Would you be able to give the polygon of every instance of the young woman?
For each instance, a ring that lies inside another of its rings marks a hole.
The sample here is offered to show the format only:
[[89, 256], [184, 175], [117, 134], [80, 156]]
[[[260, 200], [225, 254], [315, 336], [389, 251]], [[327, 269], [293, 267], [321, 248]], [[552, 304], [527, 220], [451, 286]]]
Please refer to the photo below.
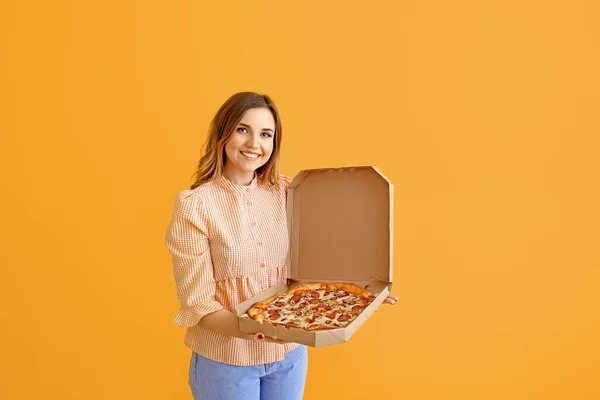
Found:
[[[278, 163], [282, 137], [281, 120], [275, 104], [268, 96], [243, 91], [232, 96], [221, 106], [211, 123], [204, 153], [199, 162], [192, 187], [177, 194], [165, 242], [172, 256], [177, 293], [181, 307], [174, 321], [175, 325], [186, 327], [185, 344], [193, 350], [188, 379], [195, 399], [261, 400], [302, 399], [307, 369], [307, 350], [305, 346], [266, 338], [264, 334], [247, 334], [237, 330], [234, 306], [286, 279], [285, 261], [288, 250], [288, 238], [286, 218], [286, 192], [291, 179], [278, 173]], [[393, 305], [398, 299], [391, 295], [385, 302]]]

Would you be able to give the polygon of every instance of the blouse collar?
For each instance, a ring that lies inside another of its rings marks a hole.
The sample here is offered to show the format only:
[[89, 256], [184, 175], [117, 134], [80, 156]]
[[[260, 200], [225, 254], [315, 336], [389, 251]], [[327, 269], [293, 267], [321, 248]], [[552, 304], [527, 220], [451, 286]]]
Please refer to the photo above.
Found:
[[215, 182], [225, 189], [238, 193], [250, 193], [254, 191], [258, 186], [257, 175], [255, 171], [254, 176], [250, 184], [245, 186], [234, 183], [222, 175], [216, 178], [215, 177]]

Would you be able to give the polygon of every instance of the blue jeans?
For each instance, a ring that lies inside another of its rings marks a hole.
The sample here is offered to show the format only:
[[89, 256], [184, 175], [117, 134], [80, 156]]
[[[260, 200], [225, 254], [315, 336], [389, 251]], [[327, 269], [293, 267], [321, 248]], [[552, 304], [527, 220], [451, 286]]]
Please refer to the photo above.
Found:
[[283, 361], [252, 366], [236, 366], [222, 363], [205, 358], [193, 351], [190, 364], [189, 381], [194, 400], [278, 400], [282, 399], [301, 400], [303, 394], [306, 377], [308, 360], [306, 346], [301, 345], [288, 353]]

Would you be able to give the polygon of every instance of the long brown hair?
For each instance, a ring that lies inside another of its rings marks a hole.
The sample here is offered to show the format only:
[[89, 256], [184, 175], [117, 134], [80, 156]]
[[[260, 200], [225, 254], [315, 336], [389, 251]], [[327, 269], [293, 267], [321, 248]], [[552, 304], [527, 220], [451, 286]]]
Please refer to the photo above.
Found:
[[203, 155], [198, 163], [197, 168], [193, 176], [194, 182], [191, 186], [192, 190], [200, 185], [216, 178], [222, 176], [226, 157], [224, 148], [246, 111], [253, 108], [265, 108], [271, 111], [275, 122], [274, 145], [272, 153], [267, 163], [256, 170], [259, 184], [279, 188], [279, 173], [278, 169], [280, 148], [282, 137], [282, 129], [280, 117], [274, 102], [269, 96], [252, 92], [241, 92], [233, 95], [219, 108], [210, 125], [207, 139], [203, 148]]

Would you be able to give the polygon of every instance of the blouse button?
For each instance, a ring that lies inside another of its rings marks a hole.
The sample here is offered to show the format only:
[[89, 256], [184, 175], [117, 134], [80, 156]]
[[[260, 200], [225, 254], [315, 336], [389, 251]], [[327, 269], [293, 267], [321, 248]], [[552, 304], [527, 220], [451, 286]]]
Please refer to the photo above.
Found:
[[260, 266], [263, 268], [266, 266], [265, 263], [261, 263]]

